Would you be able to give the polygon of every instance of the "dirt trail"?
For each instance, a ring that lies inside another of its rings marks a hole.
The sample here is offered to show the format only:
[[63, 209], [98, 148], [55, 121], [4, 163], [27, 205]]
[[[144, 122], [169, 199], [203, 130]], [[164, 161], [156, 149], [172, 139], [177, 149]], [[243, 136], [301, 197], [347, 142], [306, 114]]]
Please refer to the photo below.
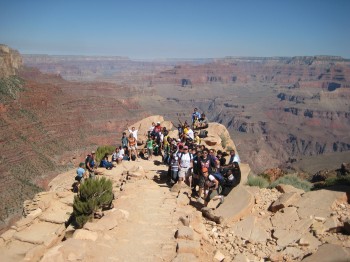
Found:
[[167, 186], [163, 184], [158, 184], [152, 180], [141, 180], [131, 184], [127, 184], [126, 189], [126, 194], [122, 196], [115, 202], [119, 208], [129, 212], [129, 217], [127, 221], [118, 226], [118, 236], [121, 237], [117, 239], [118, 253], [118, 259], [130, 261], [171, 261], [176, 255], [176, 242], [174, 236], [178, 222], [174, 213], [176, 209], [176, 201], [175, 197], [171, 195]]

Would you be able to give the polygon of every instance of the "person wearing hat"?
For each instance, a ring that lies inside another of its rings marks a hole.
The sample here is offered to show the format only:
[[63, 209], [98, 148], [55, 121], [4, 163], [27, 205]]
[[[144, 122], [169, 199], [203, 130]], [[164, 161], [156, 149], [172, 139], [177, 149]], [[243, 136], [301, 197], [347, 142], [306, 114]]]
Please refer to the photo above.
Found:
[[88, 155], [85, 162], [86, 168], [89, 173], [89, 176], [90, 178], [94, 178], [95, 176], [95, 160], [96, 162], [95, 157], [95, 151], [92, 151], [91, 154], [92, 155]]

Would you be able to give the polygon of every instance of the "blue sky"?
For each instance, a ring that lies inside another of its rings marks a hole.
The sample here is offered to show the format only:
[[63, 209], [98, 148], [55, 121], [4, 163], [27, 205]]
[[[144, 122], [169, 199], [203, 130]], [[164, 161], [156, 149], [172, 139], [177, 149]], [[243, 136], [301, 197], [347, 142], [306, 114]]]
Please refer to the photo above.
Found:
[[286, 56], [309, 55], [338, 55], [350, 59], [350, 1], [346, 0], [226, 0], [187, 0], [137, 1], [133, 0], [123, 1], [87, 1], [13, 0], [0, 0], [0, 42], [24, 53], [127, 56], [131, 58], [147, 59], [158, 58], [208, 58], [230, 56]]

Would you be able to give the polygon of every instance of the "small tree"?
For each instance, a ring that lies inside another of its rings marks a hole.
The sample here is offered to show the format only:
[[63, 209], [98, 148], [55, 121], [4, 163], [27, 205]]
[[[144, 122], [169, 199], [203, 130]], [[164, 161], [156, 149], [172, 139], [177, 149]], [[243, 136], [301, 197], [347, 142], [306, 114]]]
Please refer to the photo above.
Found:
[[103, 208], [110, 207], [113, 199], [112, 185], [112, 181], [103, 177], [99, 179], [88, 179], [83, 182], [80, 187], [78, 195], [74, 196], [73, 211], [73, 216], [75, 219], [76, 227], [81, 228], [87, 222], [93, 218], [94, 214], [98, 209]]

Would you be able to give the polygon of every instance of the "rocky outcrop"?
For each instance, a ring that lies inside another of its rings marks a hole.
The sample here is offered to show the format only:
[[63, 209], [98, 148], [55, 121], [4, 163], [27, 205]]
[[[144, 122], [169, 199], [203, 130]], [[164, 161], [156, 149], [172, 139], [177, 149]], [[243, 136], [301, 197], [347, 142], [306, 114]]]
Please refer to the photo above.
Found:
[[22, 58], [19, 53], [18, 51], [12, 49], [5, 45], [0, 44], [0, 79], [15, 75], [20, 67], [22, 66]]

